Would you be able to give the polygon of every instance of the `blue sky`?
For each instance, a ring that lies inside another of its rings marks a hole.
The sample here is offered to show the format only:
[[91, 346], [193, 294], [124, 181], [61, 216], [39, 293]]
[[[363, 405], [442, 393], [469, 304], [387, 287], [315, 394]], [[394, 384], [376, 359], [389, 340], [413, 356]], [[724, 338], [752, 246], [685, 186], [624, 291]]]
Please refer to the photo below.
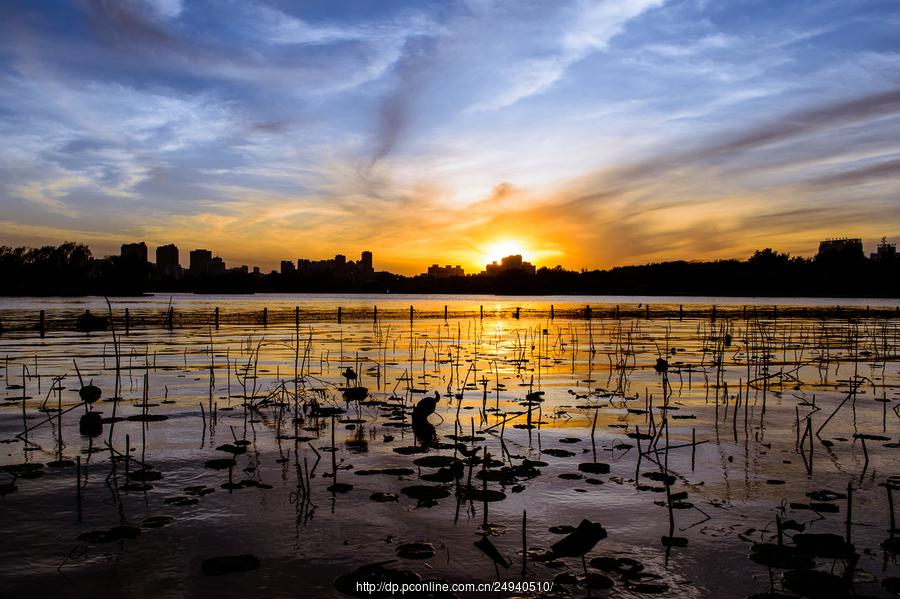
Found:
[[98, 254], [112, 253], [125, 240], [213, 249], [229, 262], [273, 267], [281, 259], [374, 251], [376, 267], [413, 273], [436, 261], [474, 267], [504, 251], [520, 251], [539, 264], [587, 268], [670, 259], [742, 257], [763, 246], [809, 256], [825, 236], [862, 236], [870, 248], [882, 235], [898, 241], [900, 231], [900, 3], [859, 1], [629, 0], [582, 2], [193, 1], [184, 0], [82, 1], [72, 2], [3, 2], [0, 9], [0, 245], [87, 241]]

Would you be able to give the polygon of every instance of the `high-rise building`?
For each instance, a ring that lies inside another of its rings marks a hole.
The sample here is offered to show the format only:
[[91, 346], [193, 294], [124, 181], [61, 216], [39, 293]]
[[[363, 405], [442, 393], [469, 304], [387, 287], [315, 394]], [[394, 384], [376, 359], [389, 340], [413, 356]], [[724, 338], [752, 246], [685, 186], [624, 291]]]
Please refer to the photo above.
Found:
[[190, 251], [189, 256], [190, 261], [189, 270], [191, 274], [196, 276], [209, 274], [209, 267], [212, 260], [212, 252], [205, 249], [197, 249]]
[[148, 249], [145, 242], [141, 242], [137, 243], [126, 243], [121, 246], [121, 258], [128, 260], [134, 260], [146, 263], [148, 260]]
[[[362, 279], [369, 280], [374, 278], [372, 251], [362, 251], [360, 261], [347, 261], [345, 254], [336, 254], [333, 259], [323, 260], [315, 260], [300, 258], [296, 261], [296, 270], [302, 277], [315, 276], [334, 277], [344, 279]], [[282, 262], [282, 272], [287, 268], [287, 262]]]
[[166, 276], [173, 277], [177, 276], [180, 271], [179, 252], [177, 247], [173, 244], [170, 244], [156, 247], [156, 263], [158, 272]]
[[894, 262], [897, 258], [897, 251], [896, 244], [888, 243], [886, 237], [882, 237], [881, 241], [877, 246], [876, 252], [871, 254], [870, 258], [875, 261], [882, 262]]
[[862, 240], [859, 238], [835, 238], [821, 241], [816, 259], [819, 260], [826, 260], [849, 261], [861, 260], [865, 258]]
[[287, 260], [282, 260], [280, 264], [280, 271], [282, 275], [292, 274], [296, 272], [296, 267], [293, 261]]
[[223, 275], [226, 271], [226, 265], [223, 259], [217, 256], [212, 258], [209, 262], [208, 267], [208, 275]]
[[504, 272], [513, 271], [521, 271], [527, 274], [535, 274], [536, 270], [534, 265], [524, 260], [521, 255], [511, 255], [503, 258], [499, 264], [495, 261], [487, 265], [482, 274], [487, 275], [496, 275]]
[[363, 251], [361, 255], [361, 259], [360, 264], [361, 270], [365, 273], [369, 273], [373, 272], [373, 256], [371, 251]]

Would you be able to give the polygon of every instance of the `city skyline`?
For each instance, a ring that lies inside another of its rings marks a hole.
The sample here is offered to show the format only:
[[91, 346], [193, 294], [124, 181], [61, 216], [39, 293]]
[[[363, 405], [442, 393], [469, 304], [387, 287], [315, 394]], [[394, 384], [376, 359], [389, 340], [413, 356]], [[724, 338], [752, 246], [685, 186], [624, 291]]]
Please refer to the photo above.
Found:
[[[255, 274], [266, 272], [285, 274], [313, 274], [342, 268], [346, 266], [353, 268], [360, 267], [364, 273], [375, 273], [372, 250], [362, 250], [358, 261], [348, 260], [345, 253], [335, 254], [333, 258], [315, 259], [301, 257], [279, 261], [279, 268], [265, 269], [257, 265], [226, 268], [226, 262], [215, 252], [200, 247], [188, 251], [188, 268], [181, 267], [180, 250], [176, 244], [157, 245], [155, 266], [164, 274], [170, 276], [187, 272], [194, 274], [209, 274], [208, 264], [217, 260], [216, 271], [251, 271]], [[819, 241], [814, 256], [783, 255], [809, 259], [833, 256], [847, 255], [865, 257], [878, 261], [894, 261], [897, 257], [896, 245], [885, 236], [872, 243], [868, 243], [859, 237], [842, 236], [827, 238]], [[533, 275], [537, 268], [551, 266], [533, 264], [520, 254], [510, 254], [486, 263], [483, 270], [468, 273], [459, 265], [433, 263], [417, 274], [438, 278], [445, 278], [469, 274], [494, 275], [505, 270], [520, 270]], [[153, 264], [146, 241], [121, 243], [119, 254], [120, 258]], [[783, 253], [769, 247], [756, 249], [756, 254], [761, 251]], [[867, 247], [874, 251], [866, 252]], [[618, 265], [623, 266], [641, 266], [637, 265]]]
[[279, 269], [264, 273], [258, 266], [230, 265], [206, 248], [188, 251], [189, 268], [181, 268], [179, 248], [173, 244], [157, 246], [155, 265], [145, 241], [122, 243], [119, 256], [96, 257], [87, 245], [69, 242], [57, 246], [25, 247], [0, 246], [0, 270], [8, 284], [1, 293], [6, 296], [39, 295], [76, 295], [135, 296], [150, 293], [317, 293], [420, 294], [609, 295], [697, 295], [779, 297], [784, 295], [843, 297], [851, 291], [858, 297], [900, 297], [900, 262], [895, 244], [882, 237], [867, 254], [867, 244], [859, 236], [822, 239], [814, 256], [794, 256], [766, 246], [741, 259], [702, 261], [677, 260], [592, 270], [537, 266], [518, 253], [487, 263], [484, 269], [466, 273], [460, 265], [433, 265], [411, 276], [375, 268], [374, 253], [364, 250], [357, 261], [342, 253], [321, 261], [307, 258], [281, 260]]
[[112, 255], [123, 238], [214, 249], [226, 262], [277, 268], [283, 255], [330, 256], [338, 246], [353, 254], [371, 248], [385, 270], [414, 275], [437, 260], [474, 271], [507, 255], [521, 254], [536, 264], [590, 269], [671, 259], [706, 260], [744, 257], [764, 243], [796, 255], [814, 255], [819, 240], [849, 231], [867, 239], [900, 239], [900, 44], [900, 5], [873, 0], [850, 3], [670, 0], [538, 3], [450, 2], [313, 2], [294, 7], [272, 1], [211, 4], [173, 0], [135, 0], [119, 2], [4, 3], [0, 10], [0, 128], [6, 142], [0, 152], [0, 244], [37, 245], [76, 239]]

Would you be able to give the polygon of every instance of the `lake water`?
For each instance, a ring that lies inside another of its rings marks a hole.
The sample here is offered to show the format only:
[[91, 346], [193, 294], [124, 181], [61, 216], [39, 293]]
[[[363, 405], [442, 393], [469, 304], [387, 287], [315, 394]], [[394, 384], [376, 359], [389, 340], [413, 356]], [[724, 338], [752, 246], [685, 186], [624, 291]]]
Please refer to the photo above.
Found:
[[[0, 376], [0, 509], [5, 537], [0, 547], [0, 593], [4, 596], [342, 596], [335, 579], [378, 562], [403, 580], [555, 583], [547, 596], [740, 597], [788, 588], [802, 591], [821, 578], [832, 593], [848, 581], [858, 595], [888, 597], [899, 573], [890, 533], [888, 490], [899, 490], [900, 323], [897, 300], [645, 297], [160, 295], [110, 299], [116, 331], [74, 331], [74, 319], [86, 309], [101, 316], [109, 311], [104, 298], [17, 298], [0, 300]], [[584, 519], [601, 524], [608, 536], [580, 556], [550, 554], [550, 548]], [[92, 383], [103, 393], [90, 409], [102, 413], [102, 431], [80, 431], [80, 388]], [[778, 543], [780, 520], [783, 546], [793, 560], [789, 568], [767, 567], [760, 545]], [[257, 558], [237, 562], [249, 570], [212, 576], [210, 558], [238, 555]], [[435, 414], [413, 426], [414, 406], [438, 392]], [[476, 544], [486, 537], [510, 566], [498, 565]], [[809, 537], [821, 533], [848, 536], [854, 549], [843, 556], [835, 538]], [[39, 310], [45, 311], [45, 335], [35, 330]], [[501, 596], [539, 596], [527, 589]]]

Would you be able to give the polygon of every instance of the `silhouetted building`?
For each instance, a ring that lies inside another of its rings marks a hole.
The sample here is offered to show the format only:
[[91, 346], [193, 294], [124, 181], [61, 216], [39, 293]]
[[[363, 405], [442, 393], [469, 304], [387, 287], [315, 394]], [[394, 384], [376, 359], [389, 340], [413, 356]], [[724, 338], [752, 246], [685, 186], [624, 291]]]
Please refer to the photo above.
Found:
[[221, 275], [226, 272], [226, 265], [223, 259], [217, 256], [212, 258], [209, 262], [208, 267], [208, 274], [214, 276]]
[[871, 254], [870, 257], [873, 261], [884, 262], [894, 262], [897, 258], [897, 250], [895, 244], [888, 243], [886, 238], [884, 236], [876, 247], [876, 252]]
[[146, 243], [142, 242], [137, 243], [126, 243], [121, 246], [121, 258], [128, 260], [136, 260], [144, 263], [148, 262], [148, 249]]
[[190, 261], [189, 270], [192, 275], [197, 276], [209, 274], [210, 268], [210, 264], [212, 260], [212, 252], [205, 249], [197, 249], [190, 251], [189, 255]]
[[156, 263], [158, 272], [163, 275], [169, 277], [177, 277], [180, 273], [179, 250], [174, 244], [169, 244], [156, 247]]
[[361, 255], [361, 259], [357, 262], [347, 260], [345, 255], [338, 254], [331, 260], [321, 260], [297, 259], [297, 270], [301, 275], [308, 276], [325, 275], [347, 279], [365, 279], [372, 278], [374, 274], [372, 252], [364, 251]]
[[252, 274], [255, 275], [261, 275], [260, 267], [258, 266], [254, 266], [252, 270]]
[[485, 271], [482, 274], [490, 276], [494, 276], [504, 272], [513, 271], [521, 271], [527, 274], [535, 274], [536, 270], [535, 266], [528, 262], [524, 261], [521, 255], [512, 255], [502, 258], [499, 264], [495, 261], [490, 264], [486, 265]]
[[861, 260], [865, 258], [862, 241], [860, 238], [838, 238], [821, 241], [816, 258], [817, 260], [840, 261], [850, 261]]
[[464, 277], [464, 270], [460, 265], [452, 266], [451, 265], [441, 266], [434, 264], [427, 269], [427, 275], [434, 278]]
[[247, 274], [249, 273], [249, 269], [248, 265], [243, 265], [229, 269], [229, 272], [239, 274]]
[[293, 262], [288, 260], [282, 260], [280, 264], [280, 271], [282, 275], [292, 274], [296, 272], [296, 268]]

